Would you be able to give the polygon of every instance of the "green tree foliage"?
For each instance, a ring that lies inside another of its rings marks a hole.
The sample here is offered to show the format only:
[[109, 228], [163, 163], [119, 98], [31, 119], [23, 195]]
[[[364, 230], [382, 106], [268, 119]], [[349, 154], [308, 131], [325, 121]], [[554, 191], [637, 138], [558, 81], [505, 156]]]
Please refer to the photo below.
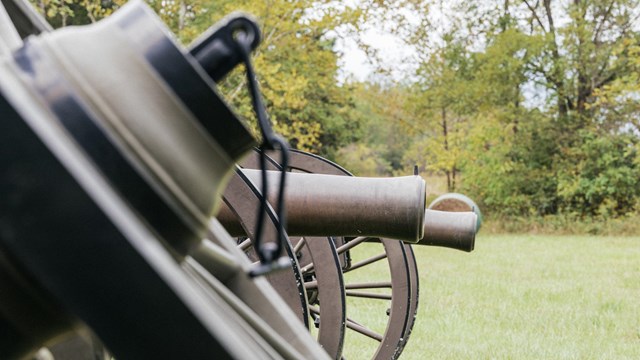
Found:
[[[468, 193], [489, 214], [525, 216], [563, 213], [581, 217], [621, 216], [640, 209], [640, 5], [638, 0], [538, 0], [466, 1], [404, 0], [395, 2], [363, 0], [353, 7], [336, 0], [308, 0], [253, 2], [246, 0], [147, 0], [152, 7], [185, 45], [226, 14], [239, 10], [256, 15], [265, 38], [254, 59], [267, 106], [276, 128], [288, 138], [293, 146], [334, 158], [359, 175], [409, 175], [414, 165], [447, 178], [448, 190]], [[381, 72], [369, 82], [339, 81], [337, 38], [376, 28], [392, 32], [414, 50], [417, 69], [402, 82], [393, 77], [394, 66], [384, 66], [384, 53], [364, 41], [359, 41]], [[31, 0], [55, 27], [90, 23], [109, 15], [126, 0], [93, 1]], [[218, 86], [243, 117], [253, 119], [243, 68], [238, 68]]]
[[616, 216], [632, 211], [640, 195], [638, 181], [638, 104], [640, 94], [638, 86], [638, 18], [636, 1], [582, 1], [560, 2], [523, 0], [498, 2], [484, 9], [479, 2], [461, 2], [451, 7], [467, 17], [447, 17], [448, 32], [433, 25], [429, 30], [421, 29], [419, 33], [441, 33], [441, 42], [416, 42], [427, 55], [422, 58], [416, 88], [414, 112], [423, 124], [432, 129], [443, 128], [445, 118], [459, 121], [451, 129], [462, 138], [453, 152], [444, 131], [424, 134], [414, 141], [433, 144], [416, 155], [430, 160], [430, 168], [451, 177], [459, 172], [462, 178], [461, 190], [476, 198], [488, 211], [509, 215], [546, 215], [560, 212], [588, 216]]
[[[346, 24], [354, 26], [363, 19], [364, 13], [356, 7], [348, 7], [334, 1], [270, 1], [266, 2], [221, 0], [217, 1], [195, 0], [148, 0], [149, 4], [183, 43], [188, 44], [198, 35], [224, 16], [234, 11], [244, 11], [253, 15], [259, 20], [263, 34], [263, 41], [254, 58], [255, 65], [270, 117], [277, 130], [287, 138], [294, 147], [323, 154], [333, 154], [337, 148], [354, 140], [353, 133], [357, 133], [358, 123], [352, 119], [354, 105], [349, 86], [337, 84], [338, 55], [334, 49], [336, 29]], [[66, 0], [39, 0], [34, 3], [55, 27], [90, 23], [106, 16], [123, 4], [126, 0], [73, 2]], [[222, 92], [243, 116], [248, 119], [254, 118], [246, 86], [244, 70], [240, 67], [219, 84]]]
[[76, 25], [84, 25], [95, 22], [105, 17], [110, 15], [113, 11], [126, 2], [126, 0], [82, 0], [78, 1], [68, 0], [30, 0], [39, 12], [44, 15], [54, 28]]
[[410, 134], [414, 134], [414, 141], [406, 153], [405, 162], [420, 164], [427, 170], [445, 173], [447, 180], [447, 187], [449, 191], [456, 191], [457, 177], [459, 173], [470, 125], [469, 106], [474, 102], [472, 85], [473, 75], [470, 71], [473, 65], [473, 61], [466, 50], [458, 44], [453, 44], [437, 50], [419, 69], [418, 73], [420, 81], [413, 87], [413, 92], [406, 105], [415, 117], [413, 129], [408, 129]]
[[374, 149], [370, 147], [365, 143], [353, 143], [339, 149], [335, 155], [337, 162], [343, 166], [356, 176], [367, 176], [372, 177], [384, 175], [388, 175], [390, 164], [384, 160], [384, 155], [380, 148]]
[[404, 165], [403, 158], [411, 139], [407, 134], [407, 128], [414, 126], [413, 114], [406, 111], [405, 104], [409, 95], [410, 89], [400, 86], [388, 88], [377, 84], [365, 83], [363, 84], [352, 84], [352, 93], [354, 101], [353, 121], [360, 126], [352, 135], [357, 141], [351, 144], [341, 147], [335, 156], [336, 160], [349, 169], [360, 169], [365, 162], [373, 166], [367, 166], [367, 171], [357, 173], [370, 176], [389, 176], [394, 174], [405, 175], [409, 173]]
[[[323, 154], [330, 153], [342, 145], [351, 141], [358, 124], [352, 120], [353, 101], [348, 86], [339, 86], [336, 79], [338, 70], [338, 55], [334, 50], [334, 29], [346, 23], [357, 23], [363, 14], [357, 9], [337, 5], [332, 1], [306, 1], [276, 2], [230, 1], [217, 2], [207, 13], [211, 23], [232, 11], [245, 11], [254, 15], [260, 22], [264, 38], [255, 58], [256, 67], [270, 116], [276, 127], [290, 142], [294, 147]], [[249, 99], [246, 95], [245, 78], [241, 68], [220, 84], [223, 91], [244, 117], [252, 118], [252, 112]]]
[[580, 146], [569, 149], [567, 153], [570, 164], [565, 171], [559, 173], [559, 196], [564, 210], [584, 216], [594, 215], [611, 216], [623, 215], [634, 206], [640, 194], [640, 187], [637, 182], [640, 177], [637, 148], [638, 137], [630, 134], [616, 135], [583, 130], [579, 134], [582, 139]]

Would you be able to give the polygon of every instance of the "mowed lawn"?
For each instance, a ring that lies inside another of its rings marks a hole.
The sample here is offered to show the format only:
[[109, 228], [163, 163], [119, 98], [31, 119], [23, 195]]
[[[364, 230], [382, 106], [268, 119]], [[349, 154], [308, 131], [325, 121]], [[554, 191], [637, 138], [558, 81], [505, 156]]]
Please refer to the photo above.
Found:
[[420, 270], [420, 302], [418, 315], [411, 338], [400, 359], [640, 359], [640, 237], [586, 237], [576, 236], [480, 235], [476, 242], [476, 250], [470, 253], [438, 248], [414, 247]]
[[[476, 239], [476, 251], [469, 253], [434, 247], [414, 247], [420, 274], [420, 297], [418, 314], [412, 335], [400, 359], [635, 359], [640, 359], [640, 237], [535, 236], [521, 235], [481, 235]], [[379, 333], [384, 333], [389, 302], [385, 301], [348, 297], [347, 316]], [[348, 329], [343, 352], [347, 360], [371, 359], [377, 346], [376, 342]], [[379, 262], [344, 275], [346, 283], [376, 282], [389, 278], [387, 262]], [[351, 255], [355, 261], [372, 256], [381, 251], [380, 244], [366, 244], [355, 248]]]

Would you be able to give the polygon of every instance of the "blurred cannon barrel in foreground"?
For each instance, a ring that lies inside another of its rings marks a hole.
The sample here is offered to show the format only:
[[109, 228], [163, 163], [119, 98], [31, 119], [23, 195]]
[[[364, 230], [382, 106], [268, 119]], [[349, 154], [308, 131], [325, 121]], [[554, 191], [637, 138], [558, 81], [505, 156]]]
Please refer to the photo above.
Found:
[[[449, 212], [433, 210], [424, 210], [424, 182], [420, 177], [414, 176], [395, 178], [365, 178], [312, 174], [292, 173], [289, 177], [285, 195], [288, 208], [288, 234], [296, 236], [367, 236], [384, 237], [414, 242], [420, 245], [439, 246], [470, 252], [474, 247], [477, 217], [474, 212]], [[230, 208], [224, 205], [216, 217], [233, 236], [246, 235], [237, 218]], [[279, 177], [278, 172], [268, 172], [269, 200], [276, 199]], [[257, 186], [261, 183], [259, 170], [241, 170]]]
[[[412, 176], [393, 178], [362, 178], [315, 174], [292, 173], [288, 175], [285, 191], [285, 199], [287, 206], [287, 231], [289, 235], [312, 236], [365, 236], [388, 237], [413, 242], [422, 238], [423, 232], [425, 200], [425, 184], [423, 179], [418, 176]], [[246, 234], [232, 210], [223, 205], [217, 217], [231, 235], [240, 236]], [[276, 201], [280, 172], [268, 172], [268, 198], [272, 203]], [[241, 170], [259, 189], [261, 185], [260, 172], [256, 170]]]

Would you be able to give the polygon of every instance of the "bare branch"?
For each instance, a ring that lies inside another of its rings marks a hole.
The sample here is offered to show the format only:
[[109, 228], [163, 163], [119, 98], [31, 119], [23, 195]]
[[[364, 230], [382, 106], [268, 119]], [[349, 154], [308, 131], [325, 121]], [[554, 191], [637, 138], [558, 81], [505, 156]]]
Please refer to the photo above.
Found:
[[599, 22], [593, 37], [592, 42], [596, 45], [599, 41], [599, 37], [603, 28], [604, 25], [608, 19], [611, 13], [615, 0], [612, 0], [607, 9], [601, 21]]
[[523, 1], [527, 6], [531, 12], [533, 16], [544, 32], [548, 32], [547, 31], [541, 20], [537, 14], [534, 7], [531, 6], [527, 0], [523, 0]]
[[554, 40], [555, 42], [555, 27], [550, 5], [551, 0], [544, 0], [543, 3], [546, 12], [549, 28], [549, 32], [551, 32], [554, 36]]
[[613, 72], [606, 77], [600, 80], [598, 83], [594, 84], [593, 90], [598, 89], [611, 82], [617, 78], [616, 74], [617, 73]]

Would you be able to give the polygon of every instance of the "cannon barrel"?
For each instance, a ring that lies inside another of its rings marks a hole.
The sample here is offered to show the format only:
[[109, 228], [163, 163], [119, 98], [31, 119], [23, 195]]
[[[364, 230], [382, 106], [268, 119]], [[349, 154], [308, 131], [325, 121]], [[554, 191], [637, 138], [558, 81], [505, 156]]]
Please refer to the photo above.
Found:
[[[416, 176], [393, 178], [368, 178], [299, 173], [290, 173], [285, 194], [288, 210], [287, 232], [294, 236], [368, 236], [385, 237], [414, 242], [418, 245], [438, 246], [451, 248], [469, 252], [474, 249], [477, 218], [474, 212], [450, 212], [434, 210], [422, 210], [424, 195], [424, 181]], [[232, 236], [242, 236], [246, 234], [237, 217], [229, 207], [223, 204], [217, 218]], [[279, 172], [268, 171], [268, 199], [273, 202], [277, 196], [277, 186], [279, 182]], [[259, 170], [245, 170], [241, 172], [260, 188], [261, 180]]]
[[[425, 182], [420, 176], [411, 176], [391, 178], [369, 178], [300, 173], [288, 173], [285, 197], [287, 209], [287, 231], [289, 235], [300, 236], [364, 236], [387, 237], [413, 242], [422, 238], [425, 206]], [[233, 211], [228, 207], [223, 205], [217, 217], [231, 235], [242, 237], [245, 233]], [[280, 172], [268, 171], [268, 198], [272, 204], [276, 200], [280, 176]], [[258, 170], [245, 170], [241, 172], [261, 189], [261, 175]]]
[[438, 197], [428, 205], [428, 209], [452, 212], [473, 212], [477, 215], [476, 232], [480, 230], [482, 223], [482, 214], [477, 204], [471, 199], [465, 195], [457, 193], [447, 193]]
[[474, 249], [475, 237], [477, 230], [477, 215], [473, 212], [452, 212], [433, 210], [425, 210], [424, 235], [418, 244], [423, 245], [447, 247], [464, 251], [470, 252]]

